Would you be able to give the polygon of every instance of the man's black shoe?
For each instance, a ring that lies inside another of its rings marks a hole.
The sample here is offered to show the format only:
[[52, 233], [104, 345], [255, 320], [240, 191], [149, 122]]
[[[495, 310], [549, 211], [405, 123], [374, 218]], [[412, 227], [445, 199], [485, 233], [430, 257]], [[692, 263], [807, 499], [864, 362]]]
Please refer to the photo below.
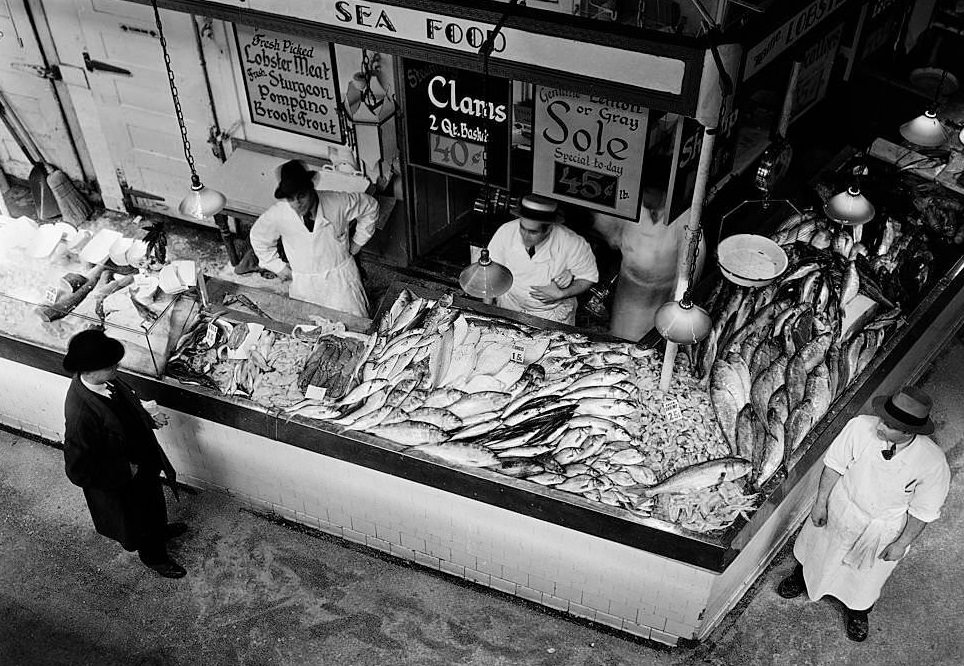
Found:
[[146, 564], [149, 568], [153, 570], [161, 576], [167, 578], [177, 579], [185, 576], [187, 572], [184, 568], [174, 561], [168, 560], [169, 561], [153, 564]]
[[848, 609], [846, 627], [847, 637], [851, 640], [857, 642], [862, 642], [868, 637], [869, 629], [869, 621], [868, 614], [864, 611], [853, 611]]
[[164, 539], [168, 540], [176, 538], [187, 532], [188, 528], [187, 524], [183, 522], [174, 522], [166, 525]]
[[777, 591], [780, 596], [786, 599], [792, 599], [797, 597], [806, 592], [806, 585], [802, 573], [802, 569], [798, 566], [792, 574], [781, 581], [778, 587]]

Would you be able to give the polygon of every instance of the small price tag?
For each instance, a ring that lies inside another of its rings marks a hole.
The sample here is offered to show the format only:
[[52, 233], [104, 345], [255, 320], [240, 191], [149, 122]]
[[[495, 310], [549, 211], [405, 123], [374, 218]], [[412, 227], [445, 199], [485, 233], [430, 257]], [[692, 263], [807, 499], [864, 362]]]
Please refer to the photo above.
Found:
[[327, 392], [327, 388], [310, 385], [306, 388], [305, 397], [309, 399], [319, 400], [323, 400], [325, 397]]
[[520, 364], [524, 364], [525, 360], [525, 354], [526, 350], [524, 345], [517, 343], [513, 343], [510, 359], [512, 361]]
[[56, 287], [47, 287], [44, 292], [44, 303], [48, 305], [53, 305], [56, 301], [58, 292]]
[[669, 398], [664, 401], [663, 406], [663, 414], [666, 421], [671, 422], [682, 420], [683, 417], [681, 408], [677, 400], [673, 398]]
[[203, 344], [207, 347], [212, 347], [216, 344], [217, 340], [218, 332], [218, 327], [212, 323], [207, 324], [205, 336], [203, 340]]

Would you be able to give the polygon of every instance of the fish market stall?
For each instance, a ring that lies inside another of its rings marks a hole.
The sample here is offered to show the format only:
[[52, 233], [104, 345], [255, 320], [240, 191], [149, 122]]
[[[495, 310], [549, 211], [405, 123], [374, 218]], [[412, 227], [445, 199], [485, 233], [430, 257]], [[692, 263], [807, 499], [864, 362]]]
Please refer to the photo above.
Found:
[[[871, 163], [866, 192], [893, 190], [892, 205], [879, 195], [879, 219], [865, 227], [860, 247], [816, 208], [781, 222], [772, 235], [791, 258], [781, 279], [758, 289], [716, 284], [704, 300], [717, 325], [707, 342], [678, 357], [670, 391], [660, 392], [657, 350], [513, 314], [421, 285], [395, 284], [372, 321], [347, 321], [334, 313], [307, 312], [289, 299], [206, 279], [208, 305], [172, 338], [163, 378], [139, 370], [127, 377], [145, 398], [153, 398], [170, 413], [172, 426], [158, 432], [182, 479], [195, 486], [224, 490], [261, 509], [439, 571], [620, 630], [667, 643], [704, 638], [739, 599], [808, 512], [823, 451], [838, 429], [873, 396], [915, 375], [956, 326], [964, 299], [960, 252], [934, 234], [917, 186]], [[63, 341], [40, 344], [14, 326], [0, 335], [0, 400], [3, 422], [57, 440], [63, 428], [60, 406], [67, 381], [59, 364]], [[817, 185], [835, 193], [849, 162]]]

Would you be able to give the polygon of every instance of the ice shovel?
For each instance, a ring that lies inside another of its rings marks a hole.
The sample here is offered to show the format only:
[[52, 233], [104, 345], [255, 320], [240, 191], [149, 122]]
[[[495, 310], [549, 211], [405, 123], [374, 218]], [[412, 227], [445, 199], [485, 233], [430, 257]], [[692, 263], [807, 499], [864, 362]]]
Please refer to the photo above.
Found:
[[47, 182], [48, 170], [39, 157], [35, 158], [28, 148], [27, 141], [20, 132], [21, 126], [19, 120], [12, 117], [12, 111], [8, 111], [5, 100], [0, 100], [0, 118], [15, 141], [26, 156], [29, 162], [33, 165], [28, 177], [29, 184], [36, 208], [36, 215], [39, 220], [45, 220], [60, 215], [60, 210], [53, 193]]

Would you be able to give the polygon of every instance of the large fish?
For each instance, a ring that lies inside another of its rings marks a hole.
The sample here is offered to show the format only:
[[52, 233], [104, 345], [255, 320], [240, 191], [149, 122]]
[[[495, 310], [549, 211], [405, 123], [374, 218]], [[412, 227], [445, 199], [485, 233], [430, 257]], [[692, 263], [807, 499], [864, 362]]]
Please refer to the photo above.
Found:
[[720, 426], [726, 440], [730, 445], [732, 453], [736, 451], [736, 433], [737, 415], [747, 402], [748, 397], [744, 391], [742, 382], [735, 368], [723, 360], [718, 360], [714, 363], [711, 375], [710, 390], [711, 401]]
[[598, 416], [606, 418], [624, 416], [631, 414], [637, 411], [637, 406], [633, 403], [627, 400], [596, 398], [587, 398], [578, 401], [575, 411], [575, 415], [589, 415]]
[[802, 360], [805, 372], [808, 374], [823, 362], [832, 341], [832, 333], [824, 333], [812, 339], [797, 352], [796, 356]]
[[407, 413], [409, 420], [429, 423], [437, 426], [443, 430], [448, 431], [456, 430], [462, 427], [462, 419], [443, 408], [426, 407], [422, 406]]
[[678, 493], [689, 492], [713, 486], [725, 480], [736, 480], [749, 474], [753, 468], [750, 461], [735, 457], [725, 457], [696, 464], [685, 468], [653, 486], [632, 486], [628, 489], [641, 491], [644, 496], [649, 497], [664, 493]]
[[443, 442], [448, 436], [443, 429], [430, 423], [409, 421], [402, 421], [386, 425], [380, 425], [368, 428], [368, 432], [403, 445], [411, 446]]
[[750, 396], [750, 401], [758, 417], [765, 418], [770, 400], [774, 392], [785, 384], [788, 359], [785, 355], [781, 355], [774, 362], [764, 369], [762, 373], [757, 376], [752, 385]]
[[464, 397], [465, 393], [457, 389], [445, 387], [440, 387], [430, 391], [424, 403], [424, 407], [447, 407]]
[[759, 375], [779, 359], [783, 352], [782, 346], [779, 341], [771, 337], [761, 343], [757, 348], [749, 365], [750, 376], [755, 382]]
[[579, 449], [587, 438], [591, 433], [591, 428], [586, 427], [582, 428], [570, 428], [556, 441], [555, 451], [559, 452], [565, 449]]
[[739, 353], [733, 352], [729, 352], [726, 357], [726, 361], [733, 367], [742, 386], [742, 394], [746, 397], [744, 402], [749, 401], [749, 397], [752, 389], [752, 378], [750, 374], [748, 365], [746, 361]]
[[384, 422], [394, 414], [401, 411], [389, 405], [385, 405], [359, 418], [352, 423], [350, 427], [354, 430], [367, 430]]
[[837, 344], [833, 344], [828, 350], [825, 362], [828, 369], [829, 384], [831, 399], [835, 398], [845, 387], [841, 386], [840, 381], [840, 358], [841, 352]]
[[427, 306], [427, 300], [417, 297], [405, 305], [395, 321], [388, 330], [387, 336], [391, 337], [405, 331], [410, 327], [414, 325]]
[[804, 362], [798, 355], [794, 355], [787, 366], [786, 375], [786, 386], [790, 405], [795, 406], [803, 401], [805, 393], [807, 374]]
[[629, 433], [619, 424], [609, 419], [596, 416], [584, 415], [574, 416], [569, 422], [569, 427], [574, 428], [589, 427], [596, 433], [602, 433], [614, 440], [631, 440]]
[[362, 405], [344, 417], [333, 421], [340, 425], [351, 426], [363, 417], [374, 412], [384, 406], [388, 396], [387, 392], [382, 391], [373, 395], [366, 399]]
[[833, 398], [830, 386], [830, 374], [826, 364], [821, 364], [814, 369], [808, 376], [805, 391], [805, 401], [809, 401], [812, 403], [814, 412], [813, 417], [814, 422], [819, 421], [828, 410]]
[[379, 392], [386, 391], [389, 386], [389, 381], [386, 379], [374, 379], [360, 384], [350, 391], [340, 400], [338, 404], [343, 405], [350, 405], [362, 401]]
[[508, 476], [519, 478], [524, 478], [542, 473], [547, 471], [544, 466], [525, 458], [515, 458], [517, 459], [499, 460], [496, 464], [487, 466], [492, 470]]
[[785, 423], [789, 416], [790, 409], [789, 404], [789, 396], [784, 386], [774, 392], [770, 399], [767, 412], [768, 416], [768, 424], [770, 420], [769, 416], [771, 412], [775, 414], [781, 425]]
[[616, 384], [621, 381], [631, 379], [630, 373], [621, 369], [607, 369], [593, 372], [572, 382], [568, 387], [567, 391], [575, 391], [583, 388], [595, 386], [607, 386]]
[[628, 400], [631, 396], [627, 390], [617, 385], [608, 385], [604, 386], [587, 387], [571, 392], [567, 392], [565, 397], [569, 400], [576, 401], [587, 399], [599, 399]]
[[547, 452], [551, 451], [553, 447], [546, 445], [533, 445], [531, 446], [521, 446], [508, 449], [502, 450], [496, 455], [500, 458], [533, 458]]
[[464, 418], [478, 413], [499, 410], [503, 409], [513, 397], [509, 393], [490, 391], [486, 391], [473, 394], [468, 394], [447, 408], [458, 417]]
[[499, 420], [491, 420], [484, 422], [475, 424], [470, 426], [466, 426], [452, 435], [451, 441], [462, 440], [469, 440], [481, 437], [491, 432], [500, 426]]
[[379, 323], [378, 332], [380, 338], [386, 338], [392, 326], [398, 319], [400, 314], [405, 308], [415, 297], [408, 289], [403, 289], [399, 294], [387, 312]]
[[786, 439], [785, 449], [791, 453], [798, 448], [810, 430], [814, 422], [814, 406], [812, 402], [804, 400], [792, 410], [785, 425]]
[[413, 448], [428, 455], [442, 459], [451, 464], [459, 465], [467, 467], [488, 467], [499, 463], [498, 458], [490, 451], [483, 447], [468, 443], [443, 442], [443, 443], [420, 444]]

